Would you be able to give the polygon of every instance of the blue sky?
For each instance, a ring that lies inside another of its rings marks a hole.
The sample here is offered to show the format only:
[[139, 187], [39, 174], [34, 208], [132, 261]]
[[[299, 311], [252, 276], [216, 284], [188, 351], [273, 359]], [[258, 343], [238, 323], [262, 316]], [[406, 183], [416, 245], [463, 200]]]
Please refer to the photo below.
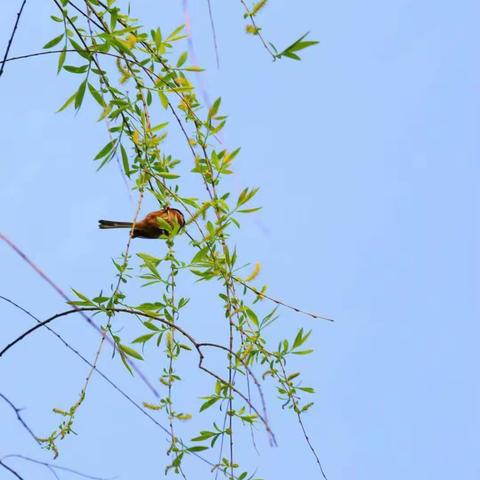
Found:
[[[478, 2], [464, 1], [451, 4], [427, 1], [301, 2], [271, 1], [259, 20], [267, 37], [281, 47], [307, 30], [321, 43], [305, 52], [303, 62], [272, 62], [256, 40], [243, 34], [241, 4], [213, 1], [221, 65], [216, 69], [205, 1], [191, 5], [193, 40], [201, 63], [207, 68], [203, 79], [211, 97], [222, 96], [222, 109], [230, 117], [223, 138], [228, 147], [242, 147], [231, 189], [261, 186], [257, 201], [264, 209], [245, 221], [235, 239], [243, 260], [262, 263], [262, 281], [269, 284], [271, 294], [288, 302], [333, 317], [334, 325], [305, 318], [284, 310], [272, 335], [292, 334], [300, 325], [314, 330], [310, 341], [316, 352], [299, 363], [308, 385], [316, 387], [315, 408], [305, 419], [330, 480], [479, 479], [480, 389], [478, 379], [478, 214], [479, 134]], [[12, 239], [66, 291], [72, 287], [91, 295], [108, 288], [115, 277], [111, 261], [124, 248], [125, 234], [97, 230], [98, 218], [131, 219], [135, 207], [114, 163], [97, 174], [92, 158], [106, 141], [105, 127], [95, 123], [99, 113], [90, 101], [79, 114], [54, 112], [78, 85], [71, 75], [56, 76], [56, 58], [45, 57], [8, 64], [0, 83], [2, 166], [0, 178], [0, 231]], [[96, 378], [75, 423], [78, 435], [63, 442], [59, 463], [97, 475], [149, 479], [163, 476], [165, 436]], [[38, 435], [48, 433], [59, 421], [50, 408], [71, 405], [76, 399], [87, 369], [47, 332], [39, 332], [0, 360], [0, 391], [16, 402]], [[295, 422], [270, 394], [271, 419], [280, 447], [270, 448], [263, 432], [256, 434], [262, 455], [257, 457], [247, 439], [238, 446], [244, 465], [258, 467], [261, 478], [320, 478]], [[0, 294], [13, 299], [42, 319], [65, 308], [61, 298], [4, 244], [0, 244]], [[11, 55], [35, 52], [58, 32], [48, 17], [54, 11], [49, 1], [27, 4]], [[201, 285], [194, 292], [185, 280], [186, 293], [194, 298], [185, 323], [196, 333], [221, 338], [220, 312], [208, 298], [216, 292]], [[22, 431], [8, 407], [0, 403], [0, 456], [15, 452], [48, 459]], [[149, 27], [161, 24], [172, 28], [183, 22], [181, 2], [170, 2], [165, 12], [144, 0], [132, 4], [133, 13]], [[56, 324], [56, 329], [92, 359], [98, 338], [81, 319], [71, 317]], [[1, 346], [31, 325], [31, 319], [1, 302]], [[151, 400], [146, 390], [105, 353], [101, 366], [139, 401]], [[178, 391], [178, 405], [196, 412], [189, 394], [205, 395], [206, 378], [186, 373], [189, 379]], [[0, 25], [0, 45], [5, 46], [19, 2], [4, 4]], [[48, 478], [48, 471], [10, 460], [26, 478]], [[158, 351], [150, 350], [148, 373], [155, 379], [163, 360]], [[137, 241], [133, 251], [162, 251], [163, 245]], [[201, 465], [189, 459], [188, 472], [208, 478]], [[131, 295], [141, 298], [146, 293], [132, 285]], [[177, 249], [188, 252], [186, 238], [181, 238]], [[182, 148], [172, 134], [171, 149]], [[147, 201], [143, 213], [156, 205]], [[135, 329], [124, 325], [126, 336]], [[0, 479], [11, 477], [0, 469]]]

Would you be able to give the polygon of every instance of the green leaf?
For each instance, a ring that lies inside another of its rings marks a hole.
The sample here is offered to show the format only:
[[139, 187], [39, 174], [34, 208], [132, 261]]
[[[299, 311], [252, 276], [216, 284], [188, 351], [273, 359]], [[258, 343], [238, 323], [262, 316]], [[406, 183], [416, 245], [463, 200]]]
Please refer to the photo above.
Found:
[[92, 96], [97, 102], [100, 106], [105, 107], [106, 104], [100, 92], [90, 83], [88, 83], [88, 87], [89, 91]]
[[167, 97], [163, 91], [159, 90], [157, 90], [159, 97], [161, 103], [164, 109], [167, 109], [169, 105], [169, 102]]
[[196, 253], [196, 255], [192, 258], [191, 262], [192, 264], [199, 263], [201, 262], [208, 253], [209, 249], [209, 247], [204, 247]]
[[62, 106], [58, 109], [56, 113], [58, 113], [66, 109], [74, 100], [76, 98], [77, 92], [75, 92], [72, 96], [68, 98]]
[[238, 213], [252, 213], [258, 211], [262, 209], [262, 207], [258, 207], [254, 208], [246, 209], [237, 210]]
[[72, 39], [70, 38], [69, 40], [71, 44], [80, 56], [88, 60], [90, 60], [90, 53], [84, 48], [77, 43]]
[[80, 85], [80, 86], [75, 96], [75, 109], [79, 109], [83, 101], [87, 83], [87, 82], [86, 78]]
[[191, 439], [191, 441], [203, 441], [210, 438], [215, 436], [218, 435], [217, 433], [209, 431], [201, 431], [200, 433], [201, 435], [197, 437]]
[[305, 392], [313, 394], [314, 392], [315, 394], [315, 392], [314, 388], [310, 387], [296, 387], [299, 389]]
[[156, 333], [150, 333], [137, 337], [134, 341], [133, 339], [132, 343], [145, 343], [152, 338], [155, 334]]
[[107, 143], [97, 154], [94, 159], [95, 160], [101, 159], [102, 158], [108, 155], [112, 150], [117, 140], [115, 139]]
[[213, 405], [218, 401], [220, 400], [220, 397], [208, 397], [207, 396], [208, 400], [202, 404], [200, 408], [200, 412], [201, 412], [207, 409]]
[[120, 148], [121, 152], [122, 162], [125, 173], [128, 176], [126, 177], [130, 177], [131, 171], [130, 172], [128, 157], [125, 149], [123, 145], [121, 144], [120, 143]]
[[281, 52], [275, 55], [277, 58], [286, 57], [298, 60], [302, 59], [295, 53], [311, 46], [320, 43], [317, 41], [304, 41], [309, 32], [307, 32]]
[[209, 447], [207, 446], [202, 446], [198, 445], [196, 446], [190, 447], [186, 450], [190, 452], [198, 452], [203, 451], [209, 449]]
[[65, 70], [71, 73], [75, 73], [80, 74], [85, 73], [88, 69], [89, 65], [77, 66], [64, 65], [63, 68]]
[[57, 67], [57, 75], [61, 70], [62, 68], [66, 58], [66, 49], [64, 48], [61, 52], [59, 56]]
[[209, 121], [213, 118], [214, 118], [217, 113], [221, 103], [221, 99], [220, 97], [216, 99], [213, 104], [210, 108], [208, 115], [208, 121]]
[[188, 56], [188, 52], [186, 51], [180, 55], [180, 56], [177, 62], [177, 63], [176, 67], [178, 68], [182, 66], [186, 61]]
[[54, 38], [48, 42], [43, 46], [43, 49], [47, 49], [51, 48], [56, 45], [63, 39], [64, 35], [63, 32], [62, 34]]
[[303, 343], [302, 338], [303, 332], [303, 328], [301, 328], [298, 332], [294, 340], [292, 348], [294, 349], [299, 346]]
[[169, 172], [157, 172], [157, 175], [164, 178], [169, 179], [175, 179], [180, 177], [180, 175]]
[[144, 324], [144, 326], [153, 331], [155, 331], [157, 332], [161, 330], [155, 325], [152, 322], [146, 321], [142, 323]]
[[142, 355], [132, 348], [122, 344], [118, 344], [118, 348], [119, 347], [121, 351], [130, 356], [139, 360], [143, 360], [143, 359]]
[[244, 309], [248, 317], [253, 324], [257, 327], [259, 326], [258, 318], [254, 311], [248, 307], [246, 306], [245, 305]]

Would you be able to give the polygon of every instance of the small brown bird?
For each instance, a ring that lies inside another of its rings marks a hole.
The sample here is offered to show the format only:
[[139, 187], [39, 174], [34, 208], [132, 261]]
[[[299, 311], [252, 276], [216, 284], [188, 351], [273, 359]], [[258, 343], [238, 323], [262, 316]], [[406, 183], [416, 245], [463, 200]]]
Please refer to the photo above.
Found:
[[[162, 235], [168, 235], [169, 231], [165, 229], [165, 225], [162, 226], [162, 220], [174, 228], [177, 224], [180, 229], [185, 225], [184, 215], [178, 210], [174, 208], [167, 207], [162, 210], [151, 212], [142, 220], [135, 223], [132, 234], [132, 238], [140, 238], [157, 239]], [[99, 220], [99, 228], [103, 229], [126, 228], [131, 229], [134, 223], [130, 222], [125, 222], [105, 220]]]

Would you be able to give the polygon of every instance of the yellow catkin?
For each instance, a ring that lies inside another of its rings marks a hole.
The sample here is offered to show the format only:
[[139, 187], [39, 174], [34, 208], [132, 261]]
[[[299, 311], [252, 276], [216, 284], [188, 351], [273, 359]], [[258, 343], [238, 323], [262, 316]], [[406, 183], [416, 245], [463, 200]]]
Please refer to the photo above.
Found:
[[247, 24], [245, 28], [247, 33], [249, 34], [256, 35], [259, 33], [259, 29], [253, 25], [251, 24]]
[[143, 402], [143, 406], [146, 408], [153, 410], [160, 410], [161, 407], [158, 405], [151, 404], [146, 402]]
[[245, 278], [245, 282], [249, 282], [254, 280], [258, 275], [260, 272], [261, 266], [259, 262], [256, 262], [254, 269], [251, 274], [247, 277]]
[[130, 49], [134, 47], [138, 41], [138, 38], [133, 34], [129, 34], [127, 38], [124, 42], [125, 45]]
[[132, 135], [132, 141], [137, 145], [139, 145], [140, 141], [139, 137], [139, 133], [138, 130], [135, 130]]
[[264, 7], [267, 3], [267, 0], [260, 0], [260, 1], [254, 4], [252, 9], [250, 13], [251, 16], [253, 16], [257, 15], [260, 11], [260, 10], [264, 8]]

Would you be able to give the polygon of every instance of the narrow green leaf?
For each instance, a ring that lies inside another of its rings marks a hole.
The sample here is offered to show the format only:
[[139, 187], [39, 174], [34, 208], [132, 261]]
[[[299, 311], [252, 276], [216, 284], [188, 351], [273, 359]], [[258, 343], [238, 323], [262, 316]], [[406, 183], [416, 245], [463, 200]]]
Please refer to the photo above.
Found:
[[175, 179], [180, 177], [180, 175], [169, 172], [157, 172], [157, 175], [164, 178], [169, 179]]
[[209, 449], [209, 447], [207, 446], [202, 446], [198, 445], [198, 446], [189, 447], [187, 450], [187, 451], [192, 452], [198, 452], [203, 451]]
[[213, 104], [210, 108], [208, 115], [208, 119], [209, 121], [213, 118], [214, 118], [217, 113], [221, 103], [221, 97], [220, 97], [216, 99]]
[[122, 162], [125, 173], [128, 176], [126, 177], [130, 177], [131, 172], [130, 171], [129, 163], [127, 154], [125, 149], [123, 145], [121, 144], [120, 143], [120, 148], [121, 152]]
[[75, 96], [75, 109], [79, 109], [80, 108], [83, 101], [87, 83], [87, 82], [86, 78], [80, 85], [80, 86]]
[[43, 49], [47, 49], [51, 48], [56, 45], [63, 39], [64, 35], [63, 32], [62, 34], [54, 38], [48, 42], [43, 46]]
[[167, 110], [169, 103], [167, 96], [161, 90], [157, 90], [161, 104], [165, 110], [166, 108]]
[[297, 387], [301, 390], [308, 393], [313, 393], [311, 394], [315, 393], [315, 392], [314, 388], [310, 387]]
[[58, 59], [57, 70], [57, 75], [61, 70], [62, 68], [66, 58], [66, 49], [64, 48], [61, 52]]
[[209, 397], [207, 401], [202, 404], [200, 408], [200, 412], [201, 412], [207, 409], [213, 405], [218, 401], [220, 400], [220, 397]]
[[71, 73], [75, 73], [80, 74], [85, 73], [88, 69], [89, 65], [77, 66], [65, 65], [64, 64], [63, 69]]
[[188, 56], [188, 52], [186, 51], [180, 55], [180, 56], [177, 62], [177, 65], [176, 65], [179, 69], [186, 61]]
[[74, 100], [76, 98], [77, 92], [75, 92], [72, 96], [68, 98], [62, 106], [58, 109], [56, 113], [58, 113], [66, 109]]
[[105, 107], [105, 102], [100, 92], [90, 83], [88, 83], [88, 87], [89, 91], [92, 96], [97, 102], [100, 106]]
[[130, 356], [139, 360], [143, 360], [143, 359], [142, 355], [132, 348], [122, 344], [118, 344], [118, 347], [126, 354]]
[[104, 146], [97, 154], [94, 159], [95, 160], [97, 160], [106, 156], [111, 152], [117, 140], [115, 139], [113, 139]]
[[155, 334], [156, 333], [150, 333], [148, 334], [142, 335], [133, 340], [132, 343], [145, 343], [152, 338]]

